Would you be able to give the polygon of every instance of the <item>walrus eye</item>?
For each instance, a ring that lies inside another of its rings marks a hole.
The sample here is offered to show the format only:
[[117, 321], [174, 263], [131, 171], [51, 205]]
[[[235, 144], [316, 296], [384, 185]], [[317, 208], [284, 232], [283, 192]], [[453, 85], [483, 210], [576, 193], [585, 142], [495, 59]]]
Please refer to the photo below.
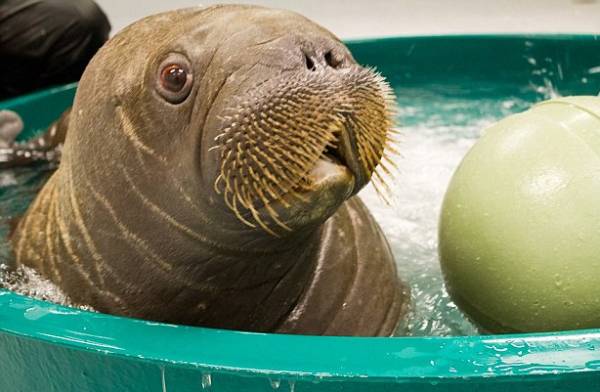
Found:
[[159, 70], [157, 90], [161, 96], [169, 102], [175, 104], [183, 102], [190, 93], [192, 85], [192, 74], [190, 70], [189, 62], [183, 55], [177, 54], [173, 54], [160, 64]]
[[161, 76], [161, 82], [164, 88], [170, 91], [174, 92], [178, 92], [182, 90], [187, 80], [187, 72], [180, 66], [176, 64], [172, 64], [163, 69]]

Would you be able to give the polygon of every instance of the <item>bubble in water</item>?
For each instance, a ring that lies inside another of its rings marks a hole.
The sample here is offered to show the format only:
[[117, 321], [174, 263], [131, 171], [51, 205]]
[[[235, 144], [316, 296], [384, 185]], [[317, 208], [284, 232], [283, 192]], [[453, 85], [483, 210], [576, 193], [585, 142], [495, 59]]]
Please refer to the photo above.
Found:
[[275, 389], [279, 389], [279, 388], [281, 384], [281, 380], [279, 379], [269, 379], [269, 382], [272, 388]]

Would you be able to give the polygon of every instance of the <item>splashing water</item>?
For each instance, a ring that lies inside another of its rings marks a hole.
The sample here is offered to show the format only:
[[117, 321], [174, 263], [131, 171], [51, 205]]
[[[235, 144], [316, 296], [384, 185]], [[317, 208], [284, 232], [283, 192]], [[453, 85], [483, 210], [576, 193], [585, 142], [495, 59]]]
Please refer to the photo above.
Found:
[[[73, 306], [68, 296], [65, 294], [56, 286], [51, 282], [40, 275], [33, 269], [24, 266], [13, 272], [8, 270], [7, 264], [0, 264], [0, 280], [2, 280], [2, 286], [10, 290], [18, 292], [25, 295], [52, 302], [63, 304], [69, 306]], [[88, 307], [82, 307], [85, 309], [91, 309]]]
[[458, 136], [477, 132], [481, 126], [441, 126], [437, 128], [438, 134], [431, 134], [431, 130], [420, 127], [403, 128], [402, 156], [397, 163], [402, 170], [396, 177], [395, 189], [389, 206], [380, 202], [375, 191], [370, 186], [361, 192], [360, 196], [381, 226], [392, 248], [400, 277], [411, 287], [412, 301], [412, 313], [406, 323], [400, 326], [399, 334], [407, 332], [412, 335], [456, 335], [477, 333], [475, 328], [467, 321], [449, 298], [443, 286], [443, 280], [437, 257], [437, 226], [441, 203], [445, 190], [455, 167], [475, 140], [470, 136]]
[[[437, 227], [442, 199], [451, 175], [466, 152], [488, 125], [507, 115], [527, 109], [533, 102], [554, 94], [543, 79], [535, 85], [549, 88], [532, 89], [537, 94], [528, 100], [519, 98], [523, 90], [517, 86], [502, 86], [486, 84], [462, 83], [401, 88], [396, 90], [399, 105], [400, 145], [402, 156], [395, 159], [400, 171], [395, 183], [390, 184], [393, 190], [390, 207], [384, 204], [370, 185], [359, 194], [382, 227], [392, 247], [400, 276], [410, 285], [412, 293], [412, 310], [410, 316], [401, 327], [403, 333], [416, 336], [431, 335], [439, 336], [476, 334], [477, 330], [453, 303], [444, 288], [437, 253]], [[27, 267], [9, 274], [6, 265], [11, 258], [7, 240], [10, 220], [23, 214], [49, 172], [48, 167], [38, 166], [4, 171], [0, 173], [0, 267], [0, 285], [14, 291], [45, 300], [70, 305], [69, 298], [55, 286]], [[209, 388], [212, 382], [209, 374], [202, 378], [202, 388]], [[280, 384], [278, 380], [270, 385], [276, 390]], [[294, 384], [290, 384], [290, 390], [294, 390]], [[470, 86], [468, 90], [460, 85]]]
[[395, 162], [400, 170], [391, 186], [394, 190], [389, 206], [382, 203], [373, 188], [369, 186], [359, 194], [381, 226], [392, 248], [399, 274], [411, 288], [412, 302], [411, 315], [399, 326], [398, 335], [427, 336], [446, 336], [479, 334], [476, 327], [468, 320], [449, 297], [444, 285], [437, 252], [438, 221], [443, 197], [451, 176], [465, 154], [479, 137], [484, 129], [506, 115], [525, 110], [532, 103], [512, 96], [492, 99], [483, 97], [473, 98], [449, 98], [446, 85], [442, 91], [398, 91], [401, 130], [400, 150], [402, 154]]

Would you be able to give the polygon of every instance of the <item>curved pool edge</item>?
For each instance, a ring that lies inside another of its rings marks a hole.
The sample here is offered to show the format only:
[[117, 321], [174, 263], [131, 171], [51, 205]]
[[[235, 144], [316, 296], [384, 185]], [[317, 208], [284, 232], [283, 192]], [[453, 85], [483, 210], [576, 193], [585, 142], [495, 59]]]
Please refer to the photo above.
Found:
[[595, 348], [600, 347], [600, 330], [574, 331], [520, 335], [444, 337], [368, 338], [311, 336], [253, 333], [166, 324], [113, 316], [70, 308], [34, 299], [5, 290], [0, 292], [0, 331], [19, 337], [104, 355], [117, 356], [127, 359], [203, 370], [209, 372], [243, 373], [249, 375], [290, 377], [298, 379], [332, 379], [363, 378], [400, 381], [426, 381], [443, 379], [511, 376], [528, 377], [600, 370], [600, 360]]

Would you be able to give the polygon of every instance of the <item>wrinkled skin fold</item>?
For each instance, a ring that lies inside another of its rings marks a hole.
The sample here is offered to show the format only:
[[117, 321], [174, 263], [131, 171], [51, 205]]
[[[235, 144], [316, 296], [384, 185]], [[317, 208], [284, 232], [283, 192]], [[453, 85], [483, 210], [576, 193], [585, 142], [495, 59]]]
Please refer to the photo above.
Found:
[[75, 303], [92, 305], [97, 311], [166, 322], [251, 331], [339, 335], [391, 335], [406, 312], [409, 299], [408, 291], [397, 275], [392, 253], [377, 223], [355, 194], [371, 180], [392, 168], [386, 154], [393, 151], [393, 95], [384, 79], [371, 69], [360, 67], [337, 37], [296, 13], [251, 6], [217, 6], [173, 11], [145, 18], [123, 30], [108, 42], [93, 59], [82, 77], [70, 115], [59, 124], [67, 129], [54, 134], [66, 135], [60, 163], [11, 236], [16, 263], [32, 267], [63, 289]]

